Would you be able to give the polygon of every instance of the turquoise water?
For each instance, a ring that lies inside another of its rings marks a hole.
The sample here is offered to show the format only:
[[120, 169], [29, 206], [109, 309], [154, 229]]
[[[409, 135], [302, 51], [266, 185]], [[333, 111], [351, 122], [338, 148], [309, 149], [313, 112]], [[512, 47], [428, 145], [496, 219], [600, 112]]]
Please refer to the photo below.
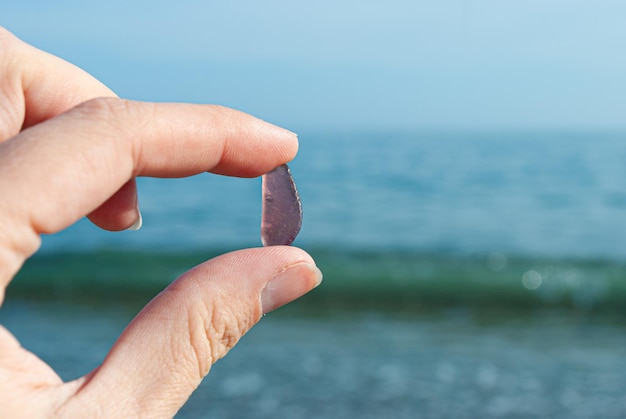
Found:
[[[303, 228], [295, 244], [303, 247], [354, 248], [373, 250], [401, 249], [431, 253], [435, 252], [480, 253], [496, 252], [519, 255], [624, 258], [626, 252], [626, 134], [614, 133], [388, 133], [300, 133], [300, 153], [291, 166], [302, 197], [304, 214]], [[260, 244], [260, 179], [234, 179], [205, 175], [181, 180], [139, 179], [144, 226], [141, 232], [114, 234], [98, 231], [86, 222], [46, 241], [44, 250], [113, 247], [185, 249], [233, 248]]]
[[[300, 133], [301, 151], [291, 167], [302, 197], [304, 217], [302, 232], [294, 244], [309, 250], [325, 274], [323, 286], [291, 306], [266, 317], [225, 360], [221, 360], [178, 416], [182, 417], [309, 418], [517, 417], [625, 417], [626, 403], [623, 395], [626, 343], [626, 135], [618, 133], [317, 133]], [[184, 270], [213, 256], [237, 248], [260, 245], [260, 179], [224, 179], [207, 174], [184, 180], [138, 179], [144, 226], [140, 232], [107, 233], [83, 221], [64, 232], [44, 239], [43, 247], [10, 286], [0, 320], [29, 348], [52, 364], [66, 380], [83, 374], [97, 366], [116, 337], [140, 307]]]
[[[626, 385], [626, 323], [620, 319], [541, 310], [513, 315], [490, 311], [454, 309], [423, 312], [418, 315], [395, 316], [377, 312], [364, 312], [330, 316], [302, 316], [286, 308], [265, 317], [226, 358], [219, 361], [179, 414], [178, 418], [340, 418], [344, 417], [409, 419], [416, 418], [622, 418], [626, 413], [626, 400], [622, 392]], [[3, 323], [16, 334], [25, 347], [37, 353], [66, 379], [73, 379], [98, 366], [132, 314], [112, 301], [97, 308], [75, 305], [70, 307], [46, 303], [7, 303], [0, 313]]]
[[[365, 251], [310, 248], [311, 252], [325, 275], [324, 285], [296, 305], [306, 312], [321, 314], [338, 311], [374, 311], [415, 313], [425, 309], [455, 307], [488, 307], [500, 309], [530, 310], [547, 307], [587, 312], [608, 312], [626, 315], [626, 262], [600, 259], [533, 257], [519, 257], [496, 253], [469, 255], [399, 251]], [[148, 301], [185, 270], [228, 249], [212, 249], [204, 252], [116, 250], [83, 252], [43, 253], [30, 259], [7, 290], [8, 297], [44, 301], [52, 298], [69, 303], [98, 303], [104, 301], [116, 301], [121, 304], [136, 306]]]
[[[326, 274], [325, 296], [342, 294], [341, 299], [364, 300], [366, 305], [380, 306], [378, 299], [405, 298], [406, 291], [419, 303], [537, 303], [619, 309], [624, 299], [624, 263], [626, 259], [626, 133], [480, 133], [426, 132], [404, 133], [350, 133], [300, 133], [301, 150], [291, 168], [302, 196], [304, 215], [302, 231], [295, 244], [311, 251]], [[46, 276], [82, 295], [124, 276], [125, 291], [152, 294], [190, 266], [231, 249], [260, 245], [260, 179], [225, 178], [207, 174], [187, 179], [138, 179], [144, 226], [140, 232], [104, 233], [84, 220], [63, 233], [45, 238], [40, 259], [33, 260], [29, 276], [41, 279], [35, 289], [45, 289]], [[83, 281], [83, 272], [94, 264], [107, 266], [89, 282]], [[67, 266], [71, 273], [58, 269]]]

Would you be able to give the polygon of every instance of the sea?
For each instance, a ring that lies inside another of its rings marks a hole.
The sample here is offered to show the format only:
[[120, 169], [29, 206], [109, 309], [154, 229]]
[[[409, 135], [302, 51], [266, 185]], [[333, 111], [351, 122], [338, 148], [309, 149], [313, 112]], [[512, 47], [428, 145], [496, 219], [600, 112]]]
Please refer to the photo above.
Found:
[[[626, 131], [347, 131], [299, 131], [300, 151], [290, 167], [302, 199], [303, 227], [294, 245], [308, 250], [324, 274], [324, 283], [311, 294], [263, 318], [227, 357], [219, 361], [179, 413], [179, 418], [555, 418], [626, 418], [626, 207]], [[187, 268], [219, 254], [245, 247], [260, 246], [261, 179], [226, 178], [207, 173], [186, 179], [137, 179], [144, 225], [139, 232], [103, 232], [84, 219], [62, 233], [44, 237], [40, 251], [30, 259], [10, 286], [0, 313], [0, 322], [68, 381], [96, 369], [123, 328], [144, 304]]]

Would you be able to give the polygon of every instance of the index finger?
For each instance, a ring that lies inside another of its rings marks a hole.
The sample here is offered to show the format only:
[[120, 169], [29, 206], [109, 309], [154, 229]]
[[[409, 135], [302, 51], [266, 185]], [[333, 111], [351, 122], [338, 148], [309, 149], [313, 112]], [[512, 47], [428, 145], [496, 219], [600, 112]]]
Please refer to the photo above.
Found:
[[129, 180], [137, 176], [174, 177], [189, 176], [206, 171], [233, 176], [251, 177], [260, 175], [292, 159], [297, 151], [297, 137], [293, 133], [232, 109], [212, 105], [160, 104], [135, 102], [112, 98], [102, 98], [88, 101], [60, 115], [23, 131], [0, 146], [0, 265], [10, 269], [0, 270], [0, 285], [6, 284], [25, 259], [36, 250], [40, 243], [39, 234], [59, 231], [97, 208]]

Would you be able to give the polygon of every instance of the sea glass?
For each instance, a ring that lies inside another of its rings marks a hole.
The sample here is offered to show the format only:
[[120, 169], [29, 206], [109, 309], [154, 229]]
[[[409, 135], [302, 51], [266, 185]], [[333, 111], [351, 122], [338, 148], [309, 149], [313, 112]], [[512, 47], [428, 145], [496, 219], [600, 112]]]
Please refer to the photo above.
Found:
[[288, 166], [284, 164], [262, 176], [262, 206], [261, 239], [264, 246], [285, 245], [290, 245], [295, 239], [300, 230], [302, 222], [302, 208], [300, 198]]

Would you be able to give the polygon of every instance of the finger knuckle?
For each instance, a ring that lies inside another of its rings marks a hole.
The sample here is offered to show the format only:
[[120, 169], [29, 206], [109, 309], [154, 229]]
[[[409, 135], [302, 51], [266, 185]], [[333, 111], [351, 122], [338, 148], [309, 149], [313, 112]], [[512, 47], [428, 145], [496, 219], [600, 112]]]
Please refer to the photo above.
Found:
[[127, 115], [131, 107], [128, 100], [111, 97], [98, 97], [86, 101], [77, 106], [76, 110], [84, 114], [85, 116], [101, 120], [105, 119], [111, 121], [115, 121]]
[[18, 134], [24, 119], [25, 110], [23, 104], [22, 79], [19, 60], [20, 42], [12, 33], [0, 26], [0, 115], [4, 115], [0, 123], [0, 143]]
[[139, 139], [143, 130], [149, 125], [154, 109], [150, 109], [151, 104], [127, 100], [114, 97], [101, 97], [91, 99], [78, 105], [74, 110], [80, 119], [84, 120], [92, 126], [97, 128], [104, 138], [110, 138], [115, 139], [111, 143], [117, 147], [119, 154], [130, 155], [135, 162], [139, 161], [142, 153], [142, 145]]
[[113, 128], [126, 130], [130, 129], [135, 130], [140, 130], [151, 122], [155, 113], [155, 104], [146, 102], [140, 102], [114, 97], [99, 97], [85, 101], [76, 107], [76, 111], [80, 112], [87, 118], [91, 118], [100, 122], [107, 121]]

